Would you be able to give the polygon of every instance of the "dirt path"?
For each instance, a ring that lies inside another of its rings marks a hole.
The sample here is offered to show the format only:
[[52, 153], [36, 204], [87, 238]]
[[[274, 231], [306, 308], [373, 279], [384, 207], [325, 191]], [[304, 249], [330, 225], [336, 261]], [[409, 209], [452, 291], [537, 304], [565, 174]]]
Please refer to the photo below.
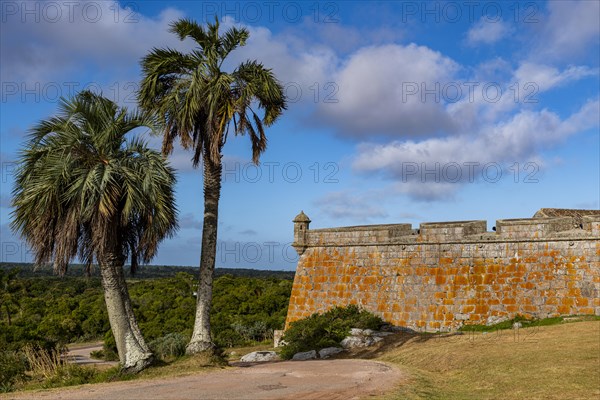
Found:
[[83, 365], [106, 365], [113, 366], [118, 364], [118, 362], [104, 361], [102, 360], [92, 359], [90, 355], [92, 351], [102, 350], [102, 342], [97, 343], [79, 347], [80, 346], [72, 345], [74, 346], [69, 345], [69, 350], [67, 354], [67, 360], [72, 363]]
[[387, 392], [405, 381], [405, 375], [396, 368], [380, 362], [361, 360], [342, 359], [296, 362], [290, 361], [262, 364], [188, 376], [139, 381], [121, 382], [81, 386], [77, 387], [15, 394], [14, 399], [59, 399], [63, 400], [104, 399], [118, 400], [123, 399], [243, 399], [261, 400], [282, 399], [312, 400], [317, 399], [346, 400], [363, 398]]

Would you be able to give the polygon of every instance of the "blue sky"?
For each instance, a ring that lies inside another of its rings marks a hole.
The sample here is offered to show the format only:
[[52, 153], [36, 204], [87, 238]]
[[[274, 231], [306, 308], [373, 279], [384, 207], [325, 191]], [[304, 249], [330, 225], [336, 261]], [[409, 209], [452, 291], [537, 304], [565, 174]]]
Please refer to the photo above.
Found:
[[[246, 26], [251, 32], [247, 45], [233, 53], [228, 68], [247, 59], [256, 59], [273, 69], [285, 87], [290, 108], [268, 132], [269, 145], [259, 168], [251, 165], [249, 139], [231, 136], [226, 146], [217, 267], [293, 269], [298, 258], [291, 247], [293, 217], [302, 209], [313, 220], [311, 227], [393, 223], [486, 219], [490, 230], [497, 219], [531, 217], [540, 207], [598, 208], [600, 200], [599, 64], [600, 56], [600, 1], [503, 2], [237, 2], [81, 1], [17, 2], [1, 2], [1, 77], [0, 160], [2, 167], [0, 207], [1, 261], [32, 261], [25, 244], [10, 232], [10, 195], [16, 153], [25, 140], [26, 132], [35, 122], [56, 112], [58, 98], [89, 87], [132, 109], [140, 76], [139, 61], [152, 47], [171, 47], [186, 51], [193, 46], [167, 32], [169, 22], [184, 16], [204, 23], [218, 17], [224, 28], [234, 25]], [[197, 266], [199, 260], [203, 201], [201, 171], [191, 169], [191, 155], [177, 148], [170, 161], [178, 171], [177, 200], [180, 211], [180, 229], [176, 237], [163, 243], [154, 264]], [[149, 137], [150, 143], [158, 148], [161, 139]]]

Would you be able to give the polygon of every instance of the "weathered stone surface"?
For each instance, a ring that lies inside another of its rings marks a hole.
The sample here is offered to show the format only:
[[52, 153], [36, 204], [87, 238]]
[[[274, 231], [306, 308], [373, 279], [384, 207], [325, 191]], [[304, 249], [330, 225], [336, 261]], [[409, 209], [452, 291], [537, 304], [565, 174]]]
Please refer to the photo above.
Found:
[[274, 347], [276, 348], [282, 346], [283, 346], [287, 343], [286, 342], [282, 340], [282, 338], [284, 334], [284, 330], [274, 330], [274, 335], [273, 333], [274, 339]]
[[379, 337], [385, 337], [394, 334], [391, 332], [384, 332], [376, 331], [372, 333], [372, 336]]
[[302, 352], [296, 353], [292, 358], [293, 361], [302, 361], [306, 360], [315, 359], [317, 358], [317, 352], [314, 350], [310, 350], [312, 351]]
[[255, 351], [257, 352], [252, 352], [245, 355], [239, 360], [242, 362], [262, 362], [271, 361], [275, 360], [279, 358], [276, 352], [272, 351]]
[[375, 336], [348, 336], [343, 339], [341, 343], [340, 343], [342, 347], [346, 349], [362, 347], [368, 347], [373, 345], [383, 340], [383, 338]]
[[327, 347], [329, 348], [324, 348], [320, 350], [319, 349], [318, 355], [319, 353], [319, 358], [323, 359], [328, 358], [332, 355], [334, 355], [344, 351], [344, 349], [339, 347]]
[[403, 224], [309, 230], [307, 224], [298, 237], [303, 251], [299, 260], [291, 296], [286, 325], [317, 312], [323, 312], [337, 305], [356, 304], [378, 315], [393, 325], [416, 331], [453, 331], [465, 324], [492, 324], [521, 315], [532, 318], [543, 318], [564, 315], [600, 315], [600, 216], [593, 213], [582, 217], [579, 224], [567, 214], [556, 217], [497, 221], [497, 232], [483, 232], [481, 221], [425, 224], [425, 235]]
[[486, 321], [486, 325], [491, 326], [489, 325], [494, 325], [504, 321], [508, 319], [507, 317], [491, 316], [489, 317], [488, 317]]

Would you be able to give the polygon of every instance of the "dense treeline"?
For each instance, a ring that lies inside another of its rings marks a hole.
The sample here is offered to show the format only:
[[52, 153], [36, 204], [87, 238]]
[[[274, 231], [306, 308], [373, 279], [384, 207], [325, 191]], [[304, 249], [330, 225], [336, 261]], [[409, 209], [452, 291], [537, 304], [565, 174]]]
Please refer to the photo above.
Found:
[[[179, 266], [151, 265], [140, 265], [137, 270], [134, 277], [138, 279], [145, 279], [173, 277], [180, 272], [197, 274], [197, 267]], [[215, 268], [215, 277], [226, 275], [230, 275], [242, 277], [294, 279], [294, 271], [280, 271], [239, 268]], [[0, 270], [8, 271], [14, 269], [19, 269], [19, 276], [23, 278], [26, 277], [55, 277], [55, 274], [51, 266], [34, 268], [34, 264], [28, 263], [10, 263], [2, 262], [0, 265]], [[67, 276], [80, 277], [86, 274], [84, 265], [79, 264], [71, 264], [65, 274]], [[99, 277], [100, 275], [97, 267], [91, 270], [90, 277]], [[127, 277], [132, 277], [127, 267], [124, 272]]]
[[[3, 283], [0, 294], [0, 349], [18, 350], [28, 343], [34, 343], [43, 347], [72, 342], [102, 339], [110, 329], [100, 279], [96, 277], [40, 277], [34, 278], [11, 274], [5, 269], [0, 269], [0, 275]], [[274, 329], [281, 329], [284, 323], [292, 284], [292, 280], [271, 277], [265, 278], [252, 278], [229, 275], [222, 275], [215, 281], [212, 317], [212, 329], [216, 344], [224, 347], [242, 345], [270, 338]], [[135, 313], [144, 336], [150, 341], [175, 333], [190, 337], [194, 321], [196, 276], [188, 273], [178, 272], [174, 277], [154, 279], [133, 279], [128, 283]]]

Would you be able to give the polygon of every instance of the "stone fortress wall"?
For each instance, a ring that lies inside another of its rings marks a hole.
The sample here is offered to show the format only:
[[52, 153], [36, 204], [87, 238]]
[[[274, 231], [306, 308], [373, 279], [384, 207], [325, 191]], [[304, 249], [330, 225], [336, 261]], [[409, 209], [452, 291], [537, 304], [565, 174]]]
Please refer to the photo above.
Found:
[[600, 315], [600, 212], [595, 210], [541, 209], [533, 218], [498, 220], [494, 231], [488, 232], [486, 221], [468, 221], [433, 223], [422, 223], [416, 230], [409, 224], [376, 225], [309, 230], [310, 219], [302, 212], [294, 221], [294, 246], [300, 255], [290, 301], [286, 324], [338, 305], [357, 304], [397, 326], [407, 327], [419, 331], [452, 331], [465, 324], [491, 324], [520, 315], [536, 318], [579, 314]]

